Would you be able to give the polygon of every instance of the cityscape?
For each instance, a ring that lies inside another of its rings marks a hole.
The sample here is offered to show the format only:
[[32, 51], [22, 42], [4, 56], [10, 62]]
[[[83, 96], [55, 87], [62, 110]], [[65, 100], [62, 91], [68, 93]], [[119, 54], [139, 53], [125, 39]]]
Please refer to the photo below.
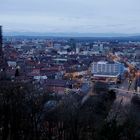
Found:
[[[76, 0], [75, 5], [71, 1], [65, 2], [61, 0], [58, 6], [56, 6], [58, 1], [49, 3], [33, 2], [26, 3], [26, 0], [21, 5], [15, 0], [13, 0], [13, 4], [17, 3], [18, 9], [14, 4], [13, 9], [3, 3], [4, 8], [0, 7], [2, 12], [6, 13], [4, 18], [0, 21], [0, 140], [140, 140], [140, 36], [139, 25], [129, 20], [129, 13], [137, 15], [134, 10], [134, 5], [137, 12], [139, 9], [137, 1], [133, 6], [131, 0], [123, 7], [119, 2], [120, 8], [112, 10], [118, 3], [113, 4], [112, 0], [108, 0], [108, 3], [95, 2], [94, 4], [90, 1], [86, 3], [81, 0], [81, 4]], [[110, 19], [105, 20], [107, 16], [101, 18], [98, 12], [94, 14], [89, 12], [92, 8], [90, 5], [94, 7], [96, 12], [100, 6], [99, 11], [109, 15]], [[95, 16], [95, 24], [90, 25], [93, 19], [92, 14]], [[45, 12], [48, 12], [47, 20], [43, 19]], [[7, 14], [11, 14], [15, 20], [8, 18]], [[127, 10], [121, 15], [119, 11]], [[108, 4], [113, 7], [108, 10]], [[88, 9], [84, 10], [84, 5]], [[10, 8], [5, 11], [5, 7]], [[110, 11], [114, 11], [114, 16]], [[116, 15], [115, 23], [113, 20]], [[24, 21], [25, 17], [29, 20]], [[76, 7], [77, 1], [79, 5]], [[44, 4], [48, 4], [45, 8]], [[29, 15], [25, 12], [29, 11]], [[61, 14], [60, 18], [57, 14]], [[118, 20], [119, 14], [121, 18]], [[0, 13], [0, 18], [3, 17]], [[48, 29], [45, 28], [48, 24]], [[38, 15], [34, 16], [33, 13]]]
[[[39, 95], [44, 93], [46, 95], [51, 96], [52, 100], [47, 100], [43, 106], [51, 112], [53, 112], [62, 103], [65, 98], [79, 98], [77, 102], [83, 106], [89, 102], [90, 98], [92, 98], [98, 94], [113, 94], [115, 97], [111, 107], [113, 110], [113, 114], [115, 113], [115, 109], [118, 104], [121, 104], [122, 108], [127, 105], [131, 104], [133, 98], [140, 94], [140, 41], [130, 41], [111, 39], [101, 38], [98, 40], [90, 38], [85, 39], [81, 38], [68, 38], [64, 37], [60, 38], [54, 37], [23, 37], [19, 36], [11, 37], [2, 37], [2, 26], [0, 26], [0, 58], [1, 62], [0, 67], [1, 69], [0, 76], [2, 88], [6, 81], [9, 84], [29, 84], [35, 88], [34, 90], [38, 91], [37, 95], [32, 95], [33, 97], [36, 96], [39, 98], [44, 95]], [[111, 109], [109, 113], [111, 113]]]

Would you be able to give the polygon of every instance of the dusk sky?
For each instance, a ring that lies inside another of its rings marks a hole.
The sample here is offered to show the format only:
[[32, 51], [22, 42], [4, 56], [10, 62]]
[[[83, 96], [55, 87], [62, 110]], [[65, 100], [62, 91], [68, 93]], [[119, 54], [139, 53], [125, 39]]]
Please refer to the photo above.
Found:
[[67, 33], [71, 32], [82, 33], [126, 33], [130, 34], [136, 33], [140, 33], [140, 0], [0, 0], [0, 23], [3, 27], [6, 32], [16, 31], [37, 32], [63, 32]]

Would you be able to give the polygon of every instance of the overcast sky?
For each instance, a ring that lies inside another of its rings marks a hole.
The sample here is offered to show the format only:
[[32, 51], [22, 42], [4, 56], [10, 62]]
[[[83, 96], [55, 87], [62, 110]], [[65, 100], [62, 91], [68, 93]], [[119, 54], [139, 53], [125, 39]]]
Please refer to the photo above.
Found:
[[5, 31], [18, 31], [41, 32], [63, 32], [70, 33], [68, 32], [89, 33], [140, 33], [140, 0], [0, 0], [0, 23], [3, 27]]

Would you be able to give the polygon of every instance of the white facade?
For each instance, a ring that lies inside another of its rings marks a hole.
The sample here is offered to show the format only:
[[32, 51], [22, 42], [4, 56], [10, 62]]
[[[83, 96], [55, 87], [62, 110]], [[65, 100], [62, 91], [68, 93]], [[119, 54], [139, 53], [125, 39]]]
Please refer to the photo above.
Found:
[[47, 76], [34, 76], [34, 79], [37, 80], [46, 80], [47, 78]]
[[110, 63], [106, 61], [100, 61], [96, 63], [93, 63], [93, 66], [92, 71], [94, 74], [101, 73], [105, 74], [110, 73], [116, 73], [120, 74], [122, 70], [122, 64], [118, 63]]
[[7, 64], [8, 62], [8, 66], [15, 67], [16, 67], [17, 64], [16, 61], [8, 61]]

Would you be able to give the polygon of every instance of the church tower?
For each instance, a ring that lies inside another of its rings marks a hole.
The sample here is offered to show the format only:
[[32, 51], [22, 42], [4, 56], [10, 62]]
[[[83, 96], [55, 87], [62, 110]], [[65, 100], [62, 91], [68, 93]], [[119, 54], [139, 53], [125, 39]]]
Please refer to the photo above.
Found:
[[4, 58], [3, 50], [2, 45], [3, 47], [3, 41], [2, 30], [2, 26], [0, 26], [0, 80], [5, 80], [7, 75], [6, 76], [6, 71], [7, 65], [6, 60]]
[[2, 39], [3, 41], [2, 34], [2, 26], [0, 26], [0, 58], [2, 62], [3, 57], [2, 46]]

